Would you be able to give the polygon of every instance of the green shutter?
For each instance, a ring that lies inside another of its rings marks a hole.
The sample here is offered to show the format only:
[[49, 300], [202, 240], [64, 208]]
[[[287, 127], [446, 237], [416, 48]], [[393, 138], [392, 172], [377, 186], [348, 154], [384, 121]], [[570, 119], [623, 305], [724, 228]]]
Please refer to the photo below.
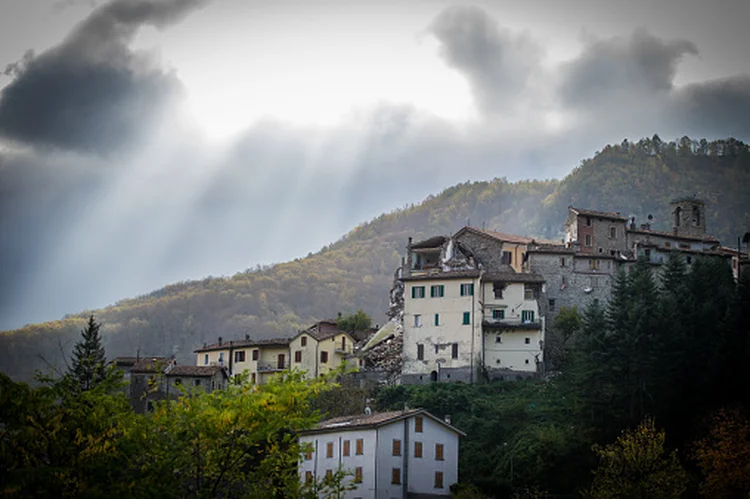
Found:
[[439, 326], [439, 314], [436, 313], [434, 317], [434, 324], [435, 326]]
[[474, 295], [474, 283], [471, 283], [470, 286], [470, 290], [469, 295], [472, 296]]
[[471, 313], [469, 312], [464, 312], [463, 315], [463, 325], [469, 325], [471, 320]]

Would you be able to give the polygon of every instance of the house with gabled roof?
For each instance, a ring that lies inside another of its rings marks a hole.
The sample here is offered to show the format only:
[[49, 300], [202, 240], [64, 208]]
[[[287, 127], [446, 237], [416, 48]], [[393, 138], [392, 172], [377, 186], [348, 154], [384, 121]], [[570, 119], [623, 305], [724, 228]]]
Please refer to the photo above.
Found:
[[308, 378], [312, 378], [327, 374], [332, 371], [338, 369], [344, 361], [349, 368], [358, 369], [359, 362], [354, 355], [354, 347], [356, 340], [351, 333], [339, 330], [336, 320], [323, 320], [317, 322], [308, 328], [299, 332], [290, 341], [289, 346], [291, 361], [291, 368], [300, 370], [305, 372]]
[[340, 470], [351, 473], [346, 481], [357, 487], [340, 495], [344, 499], [367, 498], [439, 498], [451, 496], [450, 486], [458, 481], [458, 466], [459, 438], [466, 435], [462, 431], [451, 425], [449, 416], [442, 420], [421, 408], [411, 410], [361, 414], [330, 419], [320, 423], [310, 430], [301, 433], [299, 439], [304, 448], [303, 457], [299, 465], [300, 480], [309, 483], [316, 482]]

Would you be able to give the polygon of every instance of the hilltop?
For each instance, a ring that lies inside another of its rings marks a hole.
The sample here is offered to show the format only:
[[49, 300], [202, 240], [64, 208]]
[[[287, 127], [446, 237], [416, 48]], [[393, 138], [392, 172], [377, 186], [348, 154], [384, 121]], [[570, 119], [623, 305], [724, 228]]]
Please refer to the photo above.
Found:
[[[518, 234], [549, 239], [560, 239], [568, 205], [622, 213], [642, 221], [652, 214], [654, 229], [668, 230], [668, 200], [685, 195], [696, 195], [705, 201], [708, 231], [727, 245], [735, 245], [737, 238], [750, 229], [750, 148], [736, 139], [714, 141], [682, 139], [666, 143], [656, 136], [638, 142], [607, 146], [572, 170], [563, 180], [533, 180], [510, 183], [505, 178], [455, 185], [417, 205], [403, 207], [356, 227], [338, 241], [305, 258], [237, 273], [233, 276], [175, 283], [138, 298], [126, 299], [94, 313], [104, 324], [102, 329], [108, 356], [133, 355], [139, 349], [143, 354], [176, 354], [182, 362], [194, 362], [192, 349], [219, 336], [234, 338], [249, 334], [254, 337], [288, 336], [315, 320], [363, 309], [378, 323], [384, 322], [389, 290], [408, 237], [419, 238], [450, 233], [467, 224]], [[89, 311], [59, 320], [30, 326], [0, 334], [0, 364], [5, 372], [20, 380], [29, 380], [36, 369], [49, 369], [49, 364], [62, 367]]]

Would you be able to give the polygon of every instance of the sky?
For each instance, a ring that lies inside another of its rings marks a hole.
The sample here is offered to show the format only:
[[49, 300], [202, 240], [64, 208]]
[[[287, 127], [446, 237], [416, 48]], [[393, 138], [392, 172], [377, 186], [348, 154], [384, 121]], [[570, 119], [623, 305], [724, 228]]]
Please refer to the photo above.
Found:
[[105, 306], [183, 280], [223, 275], [307, 255], [334, 241], [360, 223], [466, 180], [561, 178], [605, 145], [658, 134], [664, 139], [750, 137], [750, 41], [746, 24], [750, 16], [750, 2], [681, 0], [550, 0], [454, 2], [421, 0], [1, 0], [0, 17], [0, 330]]

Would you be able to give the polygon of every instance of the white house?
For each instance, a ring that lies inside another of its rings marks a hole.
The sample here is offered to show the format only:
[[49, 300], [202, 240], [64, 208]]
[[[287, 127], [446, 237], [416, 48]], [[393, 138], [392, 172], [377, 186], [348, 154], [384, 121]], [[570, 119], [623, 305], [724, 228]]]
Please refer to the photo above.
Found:
[[356, 489], [342, 494], [342, 499], [436, 498], [450, 496], [450, 486], [458, 481], [458, 459], [459, 437], [466, 435], [448, 423], [421, 409], [387, 412], [340, 417], [324, 421], [300, 436], [300, 444], [309, 444], [311, 450], [305, 453], [299, 467], [301, 480], [308, 482], [320, 480], [340, 469], [352, 473], [347, 479], [357, 485]]

